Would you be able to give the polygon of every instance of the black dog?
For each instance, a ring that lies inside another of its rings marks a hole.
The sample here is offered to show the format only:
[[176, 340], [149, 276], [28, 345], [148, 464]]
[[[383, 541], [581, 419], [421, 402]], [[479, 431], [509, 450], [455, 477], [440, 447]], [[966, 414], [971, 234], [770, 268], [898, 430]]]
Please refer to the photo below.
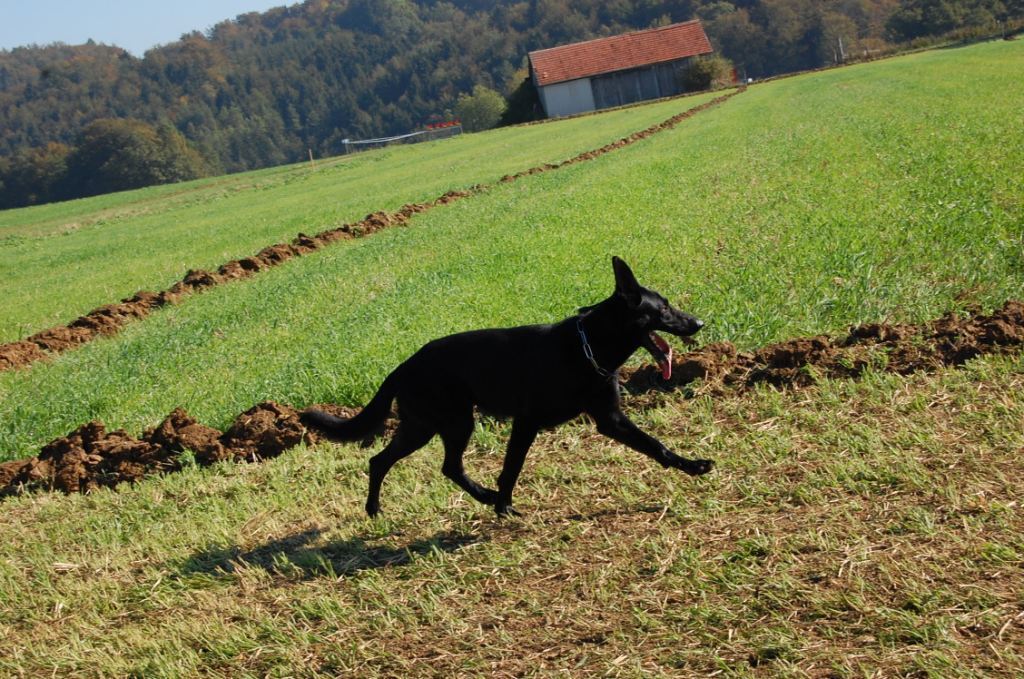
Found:
[[[653, 354], [667, 377], [671, 370], [671, 349], [654, 331], [663, 331], [685, 338], [701, 329], [703, 322], [672, 307], [664, 297], [640, 285], [625, 262], [613, 256], [616, 286], [614, 294], [599, 304], [581, 309], [579, 314], [555, 324], [471, 331], [447, 336], [428, 343], [387, 376], [376, 395], [357, 416], [345, 420], [314, 409], [302, 413], [303, 422], [335, 440], [352, 441], [366, 437], [388, 417], [393, 399], [397, 399], [400, 424], [391, 442], [370, 461], [370, 479], [366, 510], [371, 517], [379, 513], [379, 494], [384, 477], [396, 462], [424, 446], [437, 433], [442, 439], [445, 450], [443, 473], [478, 501], [494, 506], [499, 516], [512, 513], [512, 493], [529, 448], [541, 428], [554, 427], [584, 412], [595, 420], [598, 431], [654, 459], [663, 466], [677, 468], [692, 476], [710, 472], [714, 462], [682, 458], [636, 427], [621, 410], [617, 370], [641, 345]], [[487, 414], [513, 418], [512, 431], [496, 491], [481, 486], [466, 476], [462, 457], [474, 427], [474, 405]]]

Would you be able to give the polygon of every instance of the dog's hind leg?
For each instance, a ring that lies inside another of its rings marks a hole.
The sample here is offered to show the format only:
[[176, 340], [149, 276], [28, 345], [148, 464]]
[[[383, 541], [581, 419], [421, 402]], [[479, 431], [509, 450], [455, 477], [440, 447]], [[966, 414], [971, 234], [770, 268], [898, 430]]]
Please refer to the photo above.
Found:
[[412, 420], [401, 419], [398, 428], [394, 437], [384, 449], [370, 460], [369, 469], [370, 478], [368, 495], [365, 507], [367, 514], [372, 517], [379, 513], [379, 498], [381, 486], [385, 476], [393, 465], [401, 459], [411, 454], [428, 443], [435, 433], [429, 428]]
[[521, 418], [517, 418], [513, 422], [512, 430], [505, 457], [502, 470], [498, 478], [498, 495], [495, 507], [498, 516], [519, 515], [512, 507], [512, 494], [523, 466], [528, 451], [535, 439], [538, 429], [534, 424]]
[[445, 456], [442, 468], [442, 473], [475, 499], [483, 504], [494, 505], [497, 499], [496, 491], [482, 486], [468, 477], [464, 471], [463, 455], [472, 434], [474, 422], [471, 409], [462, 416], [450, 418], [448, 422], [440, 433], [445, 449]]

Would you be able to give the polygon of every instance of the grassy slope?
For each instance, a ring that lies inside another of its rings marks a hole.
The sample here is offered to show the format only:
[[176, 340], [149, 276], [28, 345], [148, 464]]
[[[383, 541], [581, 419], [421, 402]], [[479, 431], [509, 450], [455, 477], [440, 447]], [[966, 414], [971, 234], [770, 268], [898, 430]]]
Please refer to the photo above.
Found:
[[65, 323], [99, 305], [116, 301], [139, 289], [166, 289], [190, 268], [212, 268], [228, 260], [252, 254], [268, 244], [290, 240], [299, 232], [313, 233], [362, 218], [371, 211], [398, 209], [402, 204], [430, 200], [449, 190], [495, 181], [502, 176], [548, 162], [560, 161], [642, 129], [711, 97], [700, 96], [543, 125], [471, 135], [441, 142], [386, 149], [319, 162], [315, 170], [299, 165], [0, 213], [0, 256], [6, 274], [0, 280], [0, 342], [15, 340], [54, 324]]
[[[1019, 676], [1024, 670], [1020, 592], [1024, 590], [1024, 521], [1019, 504], [1019, 480], [1024, 472], [1023, 362], [992, 358], [936, 376], [877, 376], [784, 394], [762, 391], [739, 398], [664, 401], [659, 408], [636, 414], [642, 425], [681, 451], [697, 449], [720, 462], [716, 473], [699, 481], [663, 472], [577, 423], [540, 438], [527, 463], [518, 497], [526, 519], [500, 523], [442, 479], [438, 443], [398, 466], [384, 487], [384, 518], [372, 522], [361, 515], [366, 452], [350, 447], [300, 448], [266, 464], [190, 470], [124, 490], [76, 497], [44, 496], [7, 501], [0, 516], [0, 674], [108, 676], [378, 676], [529, 675], [706, 676], [718, 670], [729, 676]], [[466, 461], [473, 476], [492, 479], [505, 431], [485, 431]]]
[[745, 348], [796, 335], [838, 330], [864, 320], [923, 320], [966, 301], [989, 304], [1024, 295], [1020, 242], [1024, 141], [1018, 133], [1024, 96], [1013, 67], [1022, 62], [1023, 44], [999, 42], [962, 50], [948, 50], [764, 84], [662, 135], [597, 160], [492, 189], [485, 195], [416, 218], [410, 229], [394, 230], [297, 260], [248, 282], [226, 286], [156, 315], [120, 335], [23, 372], [0, 375], [0, 451], [19, 455], [93, 417], [137, 432], [180, 405], [210, 424], [221, 425], [253, 403], [269, 398], [300, 404], [318, 401], [362, 402], [394, 365], [427, 339], [460, 329], [558, 319], [608, 293], [611, 282], [607, 256], [616, 252], [631, 261], [642, 279], [710, 321], [702, 339], [731, 339]]
[[[665, 401], [635, 418], [674, 448], [719, 459], [717, 473], [698, 481], [662, 472], [578, 422], [538, 439], [516, 498], [527, 519], [499, 523], [440, 477], [438, 443], [395, 468], [385, 489], [383, 520], [362, 517], [366, 452], [350, 447], [300, 448], [265, 464], [193, 470], [121, 490], [74, 497], [44, 495], [5, 501], [0, 519], [0, 674], [190, 676], [539, 674], [793, 676], [1020, 676], [1024, 669], [1020, 591], [1024, 591], [1024, 527], [1018, 495], [1024, 467], [1024, 361], [1019, 357], [976, 361], [963, 370], [906, 378], [879, 375], [783, 394], [763, 390], [738, 398]], [[215, 421], [262, 397], [363, 396], [393, 362], [424, 338], [458, 327], [556, 317], [608, 290], [607, 252], [624, 253], [648, 279], [712, 319], [709, 338], [734, 337], [745, 346], [866, 318], [921, 319], [951, 306], [960, 290], [983, 303], [1021, 294], [1020, 247], [1021, 88], [1008, 65], [1021, 63], [1022, 46], [1002, 43], [931, 54], [763, 85], [665, 136], [590, 164], [531, 179], [424, 217], [407, 230], [396, 230], [299, 260], [252, 281], [215, 290], [44, 367], [0, 377], [0, 422], [8, 445], [30, 445], [95, 413], [136, 429], [179, 402]], [[466, 466], [479, 479], [493, 479], [507, 430], [481, 428]]]

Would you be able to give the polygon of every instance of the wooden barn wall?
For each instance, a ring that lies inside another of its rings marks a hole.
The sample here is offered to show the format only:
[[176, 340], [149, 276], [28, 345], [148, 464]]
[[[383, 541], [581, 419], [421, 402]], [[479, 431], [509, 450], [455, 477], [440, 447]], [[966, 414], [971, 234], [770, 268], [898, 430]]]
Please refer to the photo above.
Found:
[[591, 78], [595, 105], [597, 109], [607, 108], [629, 104], [641, 101], [680, 94], [682, 90], [679, 86], [679, 75], [688, 60], [680, 60], [664, 64], [660, 64], [644, 68], [618, 72]]

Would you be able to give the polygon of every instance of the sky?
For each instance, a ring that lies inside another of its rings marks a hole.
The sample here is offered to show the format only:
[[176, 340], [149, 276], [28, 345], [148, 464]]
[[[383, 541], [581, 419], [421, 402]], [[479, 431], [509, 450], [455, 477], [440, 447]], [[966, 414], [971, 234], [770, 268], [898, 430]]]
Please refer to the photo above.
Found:
[[95, 42], [120, 46], [138, 57], [154, 46], [178, 40], [184, 34], [196, 30], [203, 32], [217, 23], [251, 11], [261, 12], [273, 7], [295, 4], [298, 0], [0, 0], [0, 50], [32, 44], [44, 45], [55, 42], [81, 44], [92, 38]]

